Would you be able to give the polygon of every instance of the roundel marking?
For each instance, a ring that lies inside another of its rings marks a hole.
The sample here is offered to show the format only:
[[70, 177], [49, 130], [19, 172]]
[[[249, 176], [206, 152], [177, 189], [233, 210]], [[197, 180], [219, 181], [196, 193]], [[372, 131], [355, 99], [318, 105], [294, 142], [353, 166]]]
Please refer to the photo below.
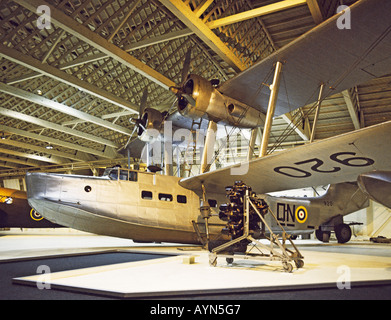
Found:
[[299, 223], [303, 223], [307, 220], [308, 216], [308, 214], [307, 209], [303, 206], [299, 206], [296, 210], [295, 215], [296, 219]]
[[30, 217], [35, 221], [40, 221], [44, 218], [42, 216], [33, 209], [31, 209], [30, 213]]

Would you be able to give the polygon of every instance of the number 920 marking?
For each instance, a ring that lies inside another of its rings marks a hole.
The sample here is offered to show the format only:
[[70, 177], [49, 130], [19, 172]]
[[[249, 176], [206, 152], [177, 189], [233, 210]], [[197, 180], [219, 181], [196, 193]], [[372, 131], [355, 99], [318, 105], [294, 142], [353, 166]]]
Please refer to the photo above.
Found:
[[[363, 167], [373, 165], [375, 161], [372, 159], [365, 157], [355, 157], [356, 153], [354, 152], [339, 152], [331, 155], [330, 159], [345, 166], [356, 167]], [[296, 167], [290, 166], [281, 166], [274, 168], [274, 171], [280, 174], [295, 178], [304, 178], [311, 177], [312, 173]], [[325, 162], [320, 159], [316, 158], [312, 158], [310, 159], [294, 163], [296, 165], [301, 165], [309, 163], [314, 163], [310, 168], [313, 172], [326, 173], [334, 173], [340, 171], [342, 167], [338, 166], [330, 168], [321, 169]], [[342, 156], [351, 156], [346, 158], [342, 159]]]

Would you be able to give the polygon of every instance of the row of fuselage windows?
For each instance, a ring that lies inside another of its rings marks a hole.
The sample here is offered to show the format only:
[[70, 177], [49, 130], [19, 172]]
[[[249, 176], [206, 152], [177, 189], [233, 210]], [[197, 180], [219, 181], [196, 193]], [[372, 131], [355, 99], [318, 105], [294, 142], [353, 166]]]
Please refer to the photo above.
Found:
[[[158, 193], [158, 199], [161, 201], [172, 202], [174, 199], [173, 195], [164, 193]], [[142, 199], [149, 200], [153, 200], [153, 193], [150, 191], [142, 191], [141, 194]], [[187, 197], [184, 195], [177, 195], [176, 198], [176, 200], [178, 203], [185, 204], [187, 203]]]
[[[173, 202], [174, 198], [173, 195], [164, 193], [158, 193], [158, 198], [160, 201]], [[147, 200], [153, 200], [153, 194], [151, 191], [147, 191], [143, 190], [141, 194], [142, 199]], [[176, 195], [176, 200], [178, 203], [185, 204], [187, 203], [187, 197], [184, 195]], [[213, 199], [208, 199], [208, 202], [211, 207], [217, 207], [217, 201]]]

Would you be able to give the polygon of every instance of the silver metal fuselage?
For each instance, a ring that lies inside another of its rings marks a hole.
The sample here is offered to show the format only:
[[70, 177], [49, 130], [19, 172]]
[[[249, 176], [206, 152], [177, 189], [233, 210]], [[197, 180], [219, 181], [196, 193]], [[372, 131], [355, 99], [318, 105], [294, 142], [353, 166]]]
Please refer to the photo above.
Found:
[[[197, 224], [202, 236], [206, 235], [205, 221], [200, 212], [200, 201], [202, 195], [182, 187], [177, 183], [181, 178], [153, 173], [119, 169], [115, 168], [110, 174], [98, 177], [42, 173], [29, 173], [26, 177], [28, 199], [30, 206], [50, 221], [63, 226], [97, 234], [132, 239], [136, 241], [153, 242], [169, 242], [191, 244], [201, 244], [195, 231], [193, 221]], [[357, 191], [358, 186], [343, 183], [331, 187], [324, 196], [313, 198], [297, 198], [264, 196], [272, 212], [276, 215], [278, 220], [289, 233], [313, 232], [317, 227], [337, 216], [342, 216], [367, 206], [367, 198]], [[218, 218], [220, 204], [228, 202], [223, 185], [219, 190], [207, 190], [206, 200], [211, 204], [212, 217], [208, 220], [210, 240], [223, 238], [221, 231], [226, 223]], [[265, 217], [274, 232], [282, 231], [270, 214]], [[304, 207], [308, 213], [305, 218], [299, 216], [296, 211], [300, 207]]]
[[311, 197], [279, 197], [268, 195], [264, 195], [264, 199], [268, 204], [271, 212], [275, 213], [276, 218], [287, 231], [292, 234], [299, 233], [297, 234], [311, 233], [320, 226], [325, 230], [329, 227], [333, 227], [335, 224], [342, 223], [342, 217], [349, 214], [369, 206], [369, 197], [361, 191], [356, 183], [351, 183], [347, 182], [331, 185], [329, 186], [325, 194], [321, 196]]
[[[49, 220], [64, 226], [98, 234], [132, 239], [138, 241], [165, 242], [173, 242], [195, 244], [199, 242], [193, 226], [193, 221], [199, 224], [200, 231], [205, 232], [205, 226], [199, 210], [200, 204], [199, 195], [178, 185], [179, 178], [146, 172], [129, 171], [133, 177], [132, 181], [121, 179], [121, 175], [96, 177], [42, 173], [35, 173], [27, 174], [26, 178], [29, 204], [43, 216]], [[221, 234], [221, 230], [224, 224], [216, 215], [209, 219], [210, 236], [214, 238]], [[209, 193], [209, 198], [219, 203], [224, 198], [224, 194]], [[217, 213], [217, 208], [211, 209]], [[120, 170], [121, 173], [129, 170]]]

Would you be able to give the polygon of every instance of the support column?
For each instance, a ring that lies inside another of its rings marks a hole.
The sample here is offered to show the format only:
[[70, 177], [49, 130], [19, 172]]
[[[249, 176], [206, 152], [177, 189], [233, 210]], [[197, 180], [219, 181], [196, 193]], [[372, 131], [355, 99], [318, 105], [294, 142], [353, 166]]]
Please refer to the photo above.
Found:
[[164, 141], [164, 169], [165, 175], [169, 175], [172, 176], [173, 174], [173, 168], [172, 146], [171, 142]]
[[205, 229], [207, 237], [207, 241], [208, 243], [210, 239], [209, 234], [209, 226], [208, 221], [211, 216], [211, 211], [210, 206], [206, 199], [206, 192], [204, 184], [202, 184], [202, 190], [203, 194], [202, 199], [200, 205], [200, 212], [205, 222]]
[[373, 236], [374, 230], [374, 204], [372, 200], [369, 200], [369, 205], [366, 209], [366, 236]]
[[322, 100], [321, 101], [324, 87], [324, 84], [322, 84], [320, 88], [320, 90], [317, 103], [316, 112], [314, 118], [314, 120], [311, 135], [310, 139], [310, 143], [312, 143], [314, 139], [316, 130], [319, 113]]
[[130, 149], [129, 148], [125, 149], [127, 150], [127, 161], [128, 169], [131, 169], [130, 158]]
[[254, 149], [257, 142], [257, 139], [259, 143], [258, 137], [260, 137], [261, 139], [262, 135], [261, 128], [257, 127], [258, 128], [253, 128], [251, 131], [251, 135], [250, 139], [248, 152], [247, 155], [247, 161], [250, 161], [254, 156]]
[[211, 120], [208, 125], [203, 152], [201, 162], [201, 172], [199, 173], [203, 173], [209, 171], [211, 163], [208, 163], [212, 160], [213, 156], [215, 143], [216, 139], [217, 123]]
[[148, 141], [146, 144], [146, 153], [147, 151], [146, 158], [146, 166], [147, 168], [151, 165], [150, 160], [150, 144]]
[[177, 173], [177, 177], [181, 177], [181, 172], [180, 155], [180, 149], [178, 145], [176, 148], [176, 161]]
[[265, 123], [262, 141], [260, 151], [259, 157], [262, 157], [266, 155], [271, 129], [273, 119], [277, 100], [280, 83], [280, 78], [282, 67], [282, 62], [277, 62], [275, 67], [275, 71], [274, 75], [273, 82], [270, 86], [270, 95]]
[[172, 144], [173, 140], [172, 129], [172, 122], [170, 121], [164, 121], [164, 137], [163, 141], [164, 153], [164, 174], [172, 176], [173, 174], [173, 148]]

